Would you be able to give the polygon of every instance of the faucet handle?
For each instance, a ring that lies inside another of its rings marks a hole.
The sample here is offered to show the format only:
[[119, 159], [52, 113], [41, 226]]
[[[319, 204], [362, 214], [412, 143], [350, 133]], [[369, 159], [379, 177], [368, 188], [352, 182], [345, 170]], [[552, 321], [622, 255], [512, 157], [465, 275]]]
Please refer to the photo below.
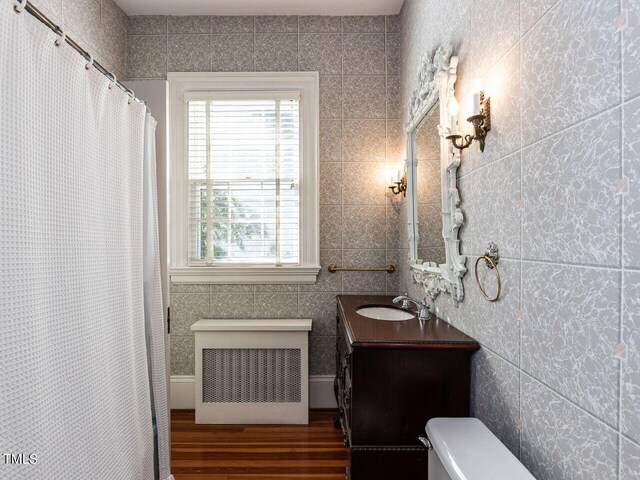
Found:
[[431, 306], [427, 299], [426, 295], [424, 298], [423, 296], [423, 304], [424, 308], [425, 308], [429, 311], [431, 311]]

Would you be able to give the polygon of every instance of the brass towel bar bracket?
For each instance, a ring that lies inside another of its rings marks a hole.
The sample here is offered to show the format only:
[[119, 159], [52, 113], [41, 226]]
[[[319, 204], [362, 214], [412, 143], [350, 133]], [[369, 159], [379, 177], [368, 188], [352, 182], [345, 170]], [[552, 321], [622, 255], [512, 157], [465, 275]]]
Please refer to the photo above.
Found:
[[335, 264], [330, 264], [327, 268], [329, 272], [334, 273], [340, 271], [385, 271], [392, 274], [395, 270], [395, 265], [389, 264], [383, 267], [373, 268], [357, 268], [339, 267]]

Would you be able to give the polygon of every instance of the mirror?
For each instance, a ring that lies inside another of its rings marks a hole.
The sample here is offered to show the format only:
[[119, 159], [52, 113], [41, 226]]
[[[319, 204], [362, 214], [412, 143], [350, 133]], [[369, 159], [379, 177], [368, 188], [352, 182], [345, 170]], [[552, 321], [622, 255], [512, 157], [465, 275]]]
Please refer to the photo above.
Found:
[[417, 252], [417, 260], [421, 260], [425, 264], [435, 267], [446, 263], [446, 252], [442, 230], [443, 226], [442, 217], [440, 154], [440, 136], [438, 131], [439, 117], [439, 102], [425, 116], [420, 122], [414, 133], [416, 176], [415, 180], [416, 196]]
[[450, 293], [456, 304], [464, 298], [462, 279], [466, 272], [466, 257], [460, 255], [458, 232], [463, 223], [463, 218], [457, 186], [457, 169], [460, 164], [459, 150], [454, 149], [447, 137], [456, 124], [456, 113], [450, 109], [456, 105], [454, 91], [458, 58], [451, 55], [452, 48], [447, 46], [438, 48], [432, 57], [422, 59], [418, 71], [418, 83], [412, 95], [409, 105], [409, 118], [405, 128], [407, 135], [407, 150], [408, 194], [410, 209], [409, 235], [410, 247], [410, 265], [414, 280], [422, 285], [427, 295], [433, 299], [441, 293]]

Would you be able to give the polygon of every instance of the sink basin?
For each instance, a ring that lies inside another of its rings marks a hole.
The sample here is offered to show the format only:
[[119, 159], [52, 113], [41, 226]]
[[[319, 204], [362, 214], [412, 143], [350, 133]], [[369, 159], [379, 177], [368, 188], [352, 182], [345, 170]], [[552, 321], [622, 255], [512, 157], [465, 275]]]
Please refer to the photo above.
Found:
[[373, 319], [389, 321], [402, 321], [411, 319], [416, 317], [411, 313], [398, 308], [383, 306], [364, 306], [357, 309], [356, 312], [361, 315]]

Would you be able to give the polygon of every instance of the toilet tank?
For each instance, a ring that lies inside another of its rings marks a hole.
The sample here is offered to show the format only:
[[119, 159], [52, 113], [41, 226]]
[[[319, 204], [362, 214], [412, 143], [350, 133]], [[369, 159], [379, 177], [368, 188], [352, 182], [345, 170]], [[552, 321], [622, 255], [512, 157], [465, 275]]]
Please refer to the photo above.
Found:
[[475, 418], [433, 418], [427, 422], [426, 431], [431, 447], [428, 458], [428, 480], [536, 480], [509, 450], [489, 430], [481, 421]]

